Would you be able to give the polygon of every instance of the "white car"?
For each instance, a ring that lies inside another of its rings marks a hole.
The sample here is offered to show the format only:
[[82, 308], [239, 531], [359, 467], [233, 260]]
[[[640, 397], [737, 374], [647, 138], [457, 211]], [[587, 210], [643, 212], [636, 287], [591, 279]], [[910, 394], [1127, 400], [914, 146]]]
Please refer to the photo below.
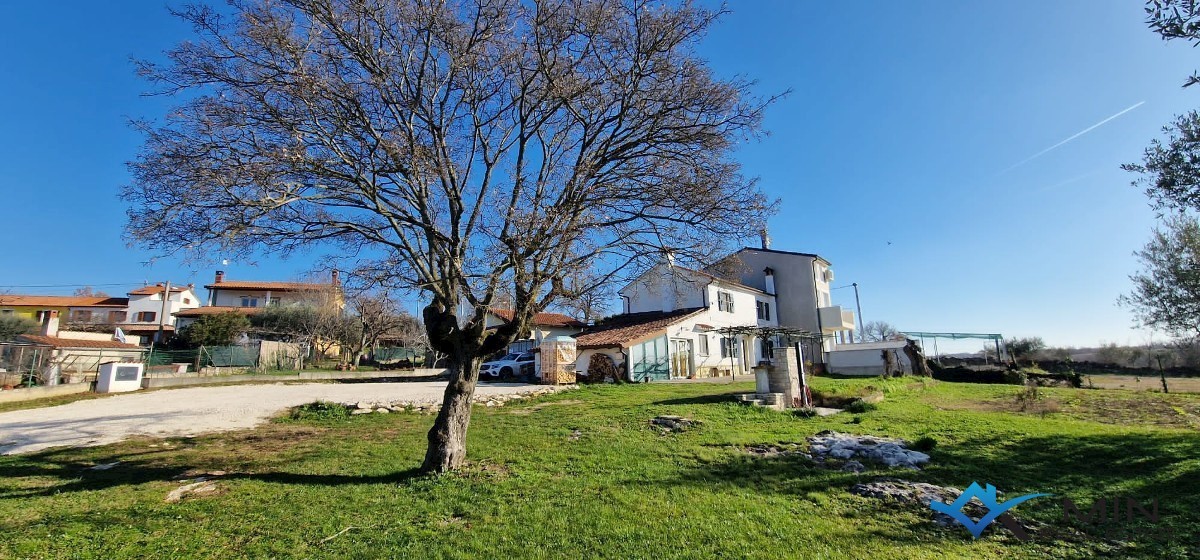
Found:
[[535, 354], [530, 352], [510, 353], [497, 360], [486, 362], [481, 365], [480, 376], [497, 379], [529, 375], [534, 373]]

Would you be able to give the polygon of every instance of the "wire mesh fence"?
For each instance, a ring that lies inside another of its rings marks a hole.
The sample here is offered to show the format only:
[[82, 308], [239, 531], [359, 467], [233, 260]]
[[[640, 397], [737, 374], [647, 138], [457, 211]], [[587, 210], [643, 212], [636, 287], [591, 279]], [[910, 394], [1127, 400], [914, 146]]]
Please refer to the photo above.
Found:
[[46, 346], [12, 343], [0, 343], [0, 386], [12, 387], [41, 385], [42, 381], [42, 375], [49, 363], [51, 357], [52, 349]]

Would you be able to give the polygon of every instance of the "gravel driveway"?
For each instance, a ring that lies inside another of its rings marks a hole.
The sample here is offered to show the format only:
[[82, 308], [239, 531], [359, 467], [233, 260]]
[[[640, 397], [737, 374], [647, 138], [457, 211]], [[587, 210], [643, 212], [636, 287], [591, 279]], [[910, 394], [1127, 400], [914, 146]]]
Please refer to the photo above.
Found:
[[[185, 388], [126, 394], [50, 407], [0, 413], [0, 455], [28, 453], [59, 446], [94, 446], [116, 442], [132, 436], [190, 436], [206, 433], [252, 428], [288, 408], [320, 400], [344, 403], [405, 400], [412, 402], [440, 403], [446, 383], [441, 381], [429, 382], [371, 383], [338, 384], [330, 383], [251, 385]], [[475, 395], [530, 393], [547, 387], [527, 384], [479, 384]]]

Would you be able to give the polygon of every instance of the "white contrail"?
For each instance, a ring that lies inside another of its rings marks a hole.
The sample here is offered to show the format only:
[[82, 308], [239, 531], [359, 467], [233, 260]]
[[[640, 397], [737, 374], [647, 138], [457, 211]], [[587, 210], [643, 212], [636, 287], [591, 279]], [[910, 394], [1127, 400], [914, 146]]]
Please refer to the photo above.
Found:
[[1102, 168], [1071, 178], [1067, 179], [1055, 184], [1045, 186], [1035, 190], [1034, 192], [1042, 192], [1058, 188], [1093, 176], [1105, 170]]
[[1031, 161], [1073, 140], [1099, 127], [1144, 104], [1146, 101], [1141, 101], [1079, 132], [1005, 169], [998, 174], [1002, 174]]

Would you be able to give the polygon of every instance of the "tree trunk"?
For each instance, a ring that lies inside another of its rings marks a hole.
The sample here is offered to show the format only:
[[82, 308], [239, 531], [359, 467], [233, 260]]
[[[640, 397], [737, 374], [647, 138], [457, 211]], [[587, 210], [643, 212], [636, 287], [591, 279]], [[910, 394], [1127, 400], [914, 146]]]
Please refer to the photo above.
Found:
[[466, 437], [470, 420], [473, 394], [477, 383], [482, 359], [476, 355], [467, 355], [461, 352], [456, 356], [452, 356], [450, 367], [450, 380], [446, 388], [442, 405], [433, 427], [428, 433], [428, 446], [422, 469], [426, 472], [439, 473], [450, 472], [462, 466], [466, 459]]
[[922, 353], [913, 340], [909, 339], [903, 349], [911, 364], [914, 376], [931, 377], [932, 373]]
[[360, 341], [358, 347], [354, 352], [353, 365], [356, 370], [359, 367], [364, 353], [365, 353], [367, 346], [367, 337], [365, 334], [360, 337]]

